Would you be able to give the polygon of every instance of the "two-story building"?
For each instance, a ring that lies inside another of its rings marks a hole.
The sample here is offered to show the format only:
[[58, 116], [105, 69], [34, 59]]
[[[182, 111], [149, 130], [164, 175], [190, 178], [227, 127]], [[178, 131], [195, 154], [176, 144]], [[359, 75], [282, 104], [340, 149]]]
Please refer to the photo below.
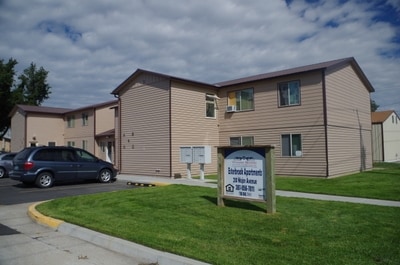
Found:
[[53, 146], [60, 145], [80, 147], [107, 161], [113, 161], [115, 140], [114, 141], [115, 111], [113, 108], [117, 106], [117, 100], [96, 104], [77, 109], [57, 108], [40, 106], [16, 105], [10, 113], [12, 134], [11, 143], [11, 151], [17, 152], [28, 146]]
[[[180, 146], [212, 146], [212, 162], [205, 165], [205, 173], [215, 173], [217, 169], [216, 145], [276, 145], [276, 174], [281, 175], [333, 177], [372, 168], [370, 94], [374, 89], [353, 57], [336, 60], [310, 65], [213, 84], [209, 84], [139, 69], [111, 92], [119, 98], [116, 131], [116, 161], [121, 173], [127, 174], [161, 176], [186, 175], [186, 165], [180, 161]], [[199, 174], [199, 169], [192, 166], [193, 174]]]

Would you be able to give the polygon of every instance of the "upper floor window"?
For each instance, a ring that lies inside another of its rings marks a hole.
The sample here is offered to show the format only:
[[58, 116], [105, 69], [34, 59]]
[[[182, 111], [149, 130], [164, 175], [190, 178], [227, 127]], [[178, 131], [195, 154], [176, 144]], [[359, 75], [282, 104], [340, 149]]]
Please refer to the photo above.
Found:
[[67, 127], [70, 128], [74, 128], [75, 126], [75, 116], [73, 115], [69, 116], [67, 116]]
[[217, 117], [216, 116], [216, 104], [215, 102], [216, 96], [212, 94], [206, 94], [205, 98], [206, 104], [206, 117], [213, 118]]
[[253, 110], [254, 108], [254, 97], [253, 93], [254, 93], [252, 88], [248, 88], [243, 90], [228, 92], [228, 108], [229, 108], [233, 111]]
[[289, 81], [291, 82], [286, 82], [278, 84], [279, 94], [279, 106], [286, 106], [299, 105], [300, 103], [300, 82], [298, 81]]
[[87, 126], [88, 124], [88, 114], [86, 113], [82, 113], [82, 126]]
[[236, 137], [230, 137], [230, 145], [233, 146], [249, 146], [254, 145], [254, 137], [252, 136], [240, 136]]
[[281, 135], [281, 146], [282, 156], [290, 156], [288, 157], [302, 156], [302, 143], [301, 134], [283, 134], [285, 135]]

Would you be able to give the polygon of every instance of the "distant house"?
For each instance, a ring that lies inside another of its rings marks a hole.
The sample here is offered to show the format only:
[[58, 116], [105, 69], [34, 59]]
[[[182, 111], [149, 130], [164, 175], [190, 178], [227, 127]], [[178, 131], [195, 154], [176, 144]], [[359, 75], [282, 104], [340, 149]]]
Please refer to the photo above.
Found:
[[4, 136], [1, 138], [0, 139], [1, 146], [0, 151], [2, 151], [9, 152], [11, 149], [11, 131], [8, 129]]
[[400, 119], [397, 113], [391, 109], [387, 111], [374, 112], [371, 113], [372, 127], [373, 159], [374, 162], [389, 162], [400, 161]]
[[[217, 167], [216, 145], [276, 145], [276, 174], [281, 175], [333, 177], [372, 168], [370, 94], [374, 89], [353, 57], [342, 59], [232, 80], [215, 84], [209, 84], [144, 70], [138, 69], [115, 89], [112, 93], [119, 98], [118, 107], [116, 133], [117, 165], [122, 173], [140, 175], [163, 176], [186, 175], [186, 165], [180, 161], [180, 147], [206, 145], [212, 147], [212, 163], [204, 165], [206, 173], [216, 173]], [[200, 173], [196, 164], [192, 169], [194, 174]]]
[[19, 151], [25, 147], [32, 146], [51, 146], [60, 145], [80, 147], [91, 152], [104, 160], [112, 161], [114, 154], [114, 144], [115, 110], [111, 108], [117, 106], [117, 100], [92, 105], [77, 109], [57, 108], [40, 106], [16, 105], [10, 113], [12, 134], [11, 141], [11, 151]]

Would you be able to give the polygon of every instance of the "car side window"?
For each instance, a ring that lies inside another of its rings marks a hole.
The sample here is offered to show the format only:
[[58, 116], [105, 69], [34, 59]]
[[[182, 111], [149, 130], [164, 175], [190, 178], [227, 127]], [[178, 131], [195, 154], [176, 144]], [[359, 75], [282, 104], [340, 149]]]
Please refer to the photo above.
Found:
[[90, 162], [96, 162], [97, 160], [97, 158], [87, 152], [83, 150], [77, 150], [76, 153], [79, 161]]
[[76, 158], [74, 152], [71, 150], [62, 150], [62, 155], [61, 153], [62, 161], [65, 161], [72, 162], [76, 161]]

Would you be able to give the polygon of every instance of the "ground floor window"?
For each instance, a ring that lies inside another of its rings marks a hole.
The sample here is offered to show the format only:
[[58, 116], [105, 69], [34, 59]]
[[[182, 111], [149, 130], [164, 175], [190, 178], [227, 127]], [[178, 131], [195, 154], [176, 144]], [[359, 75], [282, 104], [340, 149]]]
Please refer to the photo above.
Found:
[[82, 149], [87, 150], [88, 148], [88, 141], [86, 140], [82, 140]]
[[254, 145], [254, 136], [238, 136], [236, 137], [230, 137], [230, 145], [233, 146], [249, 146]]
[[282, 156], [290, 156], [288, 157], [302, 156], [302, 143], [301, 134], [284, 134], [282, 135], [281, 136], [281, 146]]
[[75, 147], [73, 146], [75, 146], [75, 142], [73, 141], [67, 141], [67, 146]]

